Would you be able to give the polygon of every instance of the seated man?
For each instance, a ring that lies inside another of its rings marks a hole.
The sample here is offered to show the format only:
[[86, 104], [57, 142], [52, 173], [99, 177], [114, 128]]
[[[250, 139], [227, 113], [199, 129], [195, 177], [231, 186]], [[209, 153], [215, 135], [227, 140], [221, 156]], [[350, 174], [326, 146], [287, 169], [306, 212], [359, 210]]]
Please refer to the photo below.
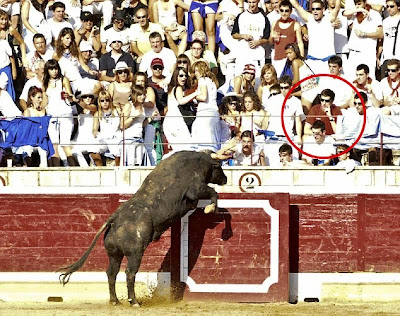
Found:
[[107, 82], [113, 82], [115, 79], [115, 75], [113, 71], [115, 67], [118, 62], [125, 62], [129, 68], [130, 66], [134, 74], [136, 71], [136, 63], [130, 54], [122, 51], [122, 39], [118, 34], [114, 34], [114, 37], [110, 41], [110, 45], [112, 49], [111, 51], [101, 56], [100, 61], [99, 59], [100, 79], [102, 82], [108, 86]]
[[150, 34], [154, 32], [158, 32], [161, 36], [163, 41], [165, 41], [164, 32], [160, 24], [150, 22], [146, 8], [141, 8], [136, 12], [136, 16], [138, 23], [131, 25], [129, 34], [131, 45], [131, 50], [137, 57], [137, 62], [140, 63], [143, 56], [147, 52], [151, 51], [151, 47], [149, 39]]
[[[366, 93], [368, 97], [367, 107], [373, 106], [376, 107], [380, 107], [381, 103], [381, 94], [379, 82], [375, 80], [370, 77], [370, 71], [369, 67], [365, 64], [359, 64], [356, 69], [356, 80], [353, 81], [354, 86], [359, 90], [357, 91], [362, 91]], [[350, 107], [353, 102], [353, 98], [350, 101]], [[355, 94], [353, 90], [353, 97]]]
[[35, 75], [35, 71], [34, 66], [37, 61], [43, 59], [45, 62], [52, 58], [54, 52], [52, 48], [47, 48], [46, 40], [44, 35], [40, 33], [36, 33], [33, 37], [33, 44], [35, 49], [34, 51], [30, 51], [27, 55], [28, 66], [24, 69], [26, 69], [26, 78], [29, 79], [33, 78]]
[[388, 112], [392, 115], [400, 115], [400, 61], [397, 59], [390, 59], [387, 63], [387, 69], [388, 75], [380, 82], [384, 108], [386, 113]]
[[342, 115], [340, 108], [334, 105], [333, 102], [335, 98], [335, 94], [331, 89], [326, 89], [321, 92], [320, 99], [322, 103], [312, 107], [308, 113], [304, 129], [304, 135], [312, 135], [312, 127], [314, 123], [318, 120], [323, 121], [326, 127], [326, 135], [331, 135], [336, 132], [336, 128], [337, 116]]
[[336, 152], [337, 154], [341, 154], [338, 158], [338, 163], [335, 165], [338, 167], [343, 168], [345, 169], [347, 173], [349, 173], [354, 170], [355, 166], [361, 166], [361, 163], [358, 161], [350, 158], [351, 154], [351, 151], [344, 153], [349, 147], [347, 144], [339, 144], [336, 148]]
[[123, 11], [117, 10], [112, 18], [112, 24], [106, 25], [100, 34], [100, 39], [102, 47], [101, 51], [103, 55], [104, 54], [111, 51], [111, 40], [114, 38], [116, 33], [121, 38], [122, 42], [122, 50], [125, 52], [130, 53], [131, 49], [130, 45], [129, 32], [129, 28], [125, 27], [124, 21], [125, 17]]
[[149, 78], [152, 74], [151, 64], [154, 59], [161, 59], [163, 63], [163, 75], [168, 78], [172, 77], [172, 73], [174, 70], [176, 61], [176, 57], [173, 51], [169, 48], [165, 48], [163, 42], [161, 34], [157, 32], [152, 32], [149, 37], [149, 40], [152, 50], [144, 54], [139, 67], [139, 71], [143, 72], [147, 72]]
[[295, 167], [301, 165], [305, 165], [305, 162], [301, 160], [294, 160], [293, 157], [293, 150], [291, 146], [289, 144], [285, 143], [286, 144], [281, 145], [279, 149], [279, 152], [280, 166], [285, 167]]
[[232, 158], [234, 166], [265, 166], [265, 157], [264, 152], [261, 146], [257, 145], [254, 141], [254, 135], [252, 135], [252, 132], [247, 130], [242, 133], [240, 137], [240, 141], [237, 145], [237, 140], [235, 139], [232, 140], [229, 145], [219, 150], [217, 153], [225, 156], [230, 153]]
[[[316, 120], [313, 124], [311, 129], [312, 131], [312, 136], [305, 137], [303, 147], [303, 151], [308, 154], [313, 156], [322, 157], [328, 157], [334, 155], [336, 152], [334, 145], [333, 147], [334, 139], [330, 136], [326, 136], [325, 123], [321, 120]], [[331, 158], [323, 159], [313, 158], [307, 155], [303, 154], [302, 160], [304, 160], [307, 164], [312, 165], [319, 165], [328, 166], [331, 162]]]

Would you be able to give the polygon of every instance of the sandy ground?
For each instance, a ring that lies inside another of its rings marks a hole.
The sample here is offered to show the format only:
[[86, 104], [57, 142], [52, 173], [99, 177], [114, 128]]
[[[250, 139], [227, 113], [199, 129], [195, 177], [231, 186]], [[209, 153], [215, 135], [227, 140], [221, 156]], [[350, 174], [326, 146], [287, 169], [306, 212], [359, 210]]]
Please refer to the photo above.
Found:
[[258, 304], [231, 303], [209, 302], [189, 302], [146, 304], [139, 308], [130, 308], [126, 301], [120, 305], [115, 307], [110, 305], [106, 302], [84, 303], [76, 303], [70, 302], [66, 303], [46, 302], [47, 303], [0, 302], [0, 315], [31, 315], [35, 316], [48, 315], [64, 316], [69, 315], [145, 315], [160, 316], [175, 315], [219, 315], [217, 316], [249, 315], [349, 315], [353, 316], [358, 315], [400, 315], [400, 302], [380, 303], [300, 303], [296, 304], [282, 303]]

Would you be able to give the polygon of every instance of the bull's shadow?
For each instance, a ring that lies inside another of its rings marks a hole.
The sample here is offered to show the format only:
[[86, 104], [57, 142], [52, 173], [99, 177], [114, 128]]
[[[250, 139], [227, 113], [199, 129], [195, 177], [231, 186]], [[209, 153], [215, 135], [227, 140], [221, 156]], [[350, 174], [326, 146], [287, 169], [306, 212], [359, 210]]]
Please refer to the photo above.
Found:
[[[206, 232], [209, 229], [215, 229], [219, 224], [224, 222], [225, 226], [222, 230], [219, 238], [224, 241], [228, 240], [233, 236], [233, 232], [231, 224], [232, 217], [228, 209], [222, 208], [218, 208], [217, 212], [210, 214], [205, 214], [203, 209], [198, 208], [189, 217], [189, 247], [188, 251], [189, 255], [188, 264], [188, 276], [195, 266], [200, 254], [203, 244]], [[183, 228], [179, 222], [171, 228], [171, 247], [166, 255], [159, 271], [171, 271], [171, 296], [172, 300], [177, 301], [182, 300], [186, 287], [186, 283], [180, 281], [180, 267], [181, 261], [180, 259], [181, 235]]]

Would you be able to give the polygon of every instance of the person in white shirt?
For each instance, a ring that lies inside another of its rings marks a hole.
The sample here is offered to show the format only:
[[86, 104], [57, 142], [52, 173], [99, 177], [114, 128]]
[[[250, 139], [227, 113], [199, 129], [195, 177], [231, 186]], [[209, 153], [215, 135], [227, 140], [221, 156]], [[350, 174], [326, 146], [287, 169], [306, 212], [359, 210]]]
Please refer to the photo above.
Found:
[[101, 13], [102, 15], [103, 21], [103, 25], [107, 26], [111, 23], [113, 12], [113, 2], [110, 0], [83, 0], [82, 3], [82, 11], [88, 11], [92, 13], [92, 14], [96, 14]]
[[21, 116], [21, 112], [15, 104], [8, 92], [7, 93], [6, 87], [8, 82], [8, 78], [6, 74], [1, 72], [0, 77], [0, 111], [4, 117], [11, 119], [15, 118], [17, 116]]
[[377, 40], [383, 38], [382, 18], [379, 13], [371, 9], [367, 3], [366, 5], [366, 0], [355, 0], [355, 9], [348, 9], [343, 12], [343, 15], [347, 17], [354, 17], [352, 30], [348, 44], [349, 50], [350, 50], [347, 67], [345, 71], [350, 73], [354, 73], [354, 69], [361, 63], [368, 65], [370, 72], [370, 78], [375, 79], [376, 60], [377, 54], [376, 48], [377, 44]]
[[354, 170], [356, 166], [361, 166], [360, 162], [351, 158], [351, 151], [344, 153], [349, 147], [347, 144], [338, 144], [336, 148], [336, 153], [339, 154], [338, 158], [338, 162], [335, 167], [344, 168], [347, 173], [349, 173]]
[[308, 32], [308, 49], [307, 64], [310, 66], [314, 73], [326, 73], [328, 70], [327, 62], [331, 56], [335, 54], [334, 32], [334, 28], [333, 24], [337, 18], [340, 7], [340, 0], [335, 0], [335, 7], [331, 10], [329, 15], [324, 15], [325, 7], [324, 3], [320, 0], [316, 0], [311, 3], [311, 13], [304, 10], [296, 0], [290, 0], [290, 1], [301, 17], [307, 24]]
[[382, 101], [385, 109], [387, 109], [386, 114], [389, 110], [391, 115], [400, 115], [400, 61], [397, 59], [389, 59], [387, 65], [388, 76], [383, 79], [380, 83], [382, 95]]
[[152, 76], [151, 64], [154, 59], [158, 58], [162, 60], [164, 65], [163, 74], [166, 78], [170, 78], [174, 70], [176, 61], [176, 57], [174, 53], [171, 49], [164, 47], [161, 34], [157, 32], [150, 33], [149, 39], [152, 50], [144, 54], [142, 58], [141, 62], [139, 66], [139, 71], [143, 72], [147, 72], [149, 78]]
[[102, 47], [102, 54], [104, 54], [111, 51], [111, 40], [117, 35], [122, 41], [122, 51], [129, 53], [131, 52], [129, 33], [129, 28], [125, 27], [124, 21], [125, 17], [123, 11], [117, 10], [112, 18], [112, 24], [105, 26], [104, 29], [100, 33], [100, 39]]
[[380, 79], [385, 78], [385, 73], [387, 66], [387, 61], [397, 57], [399, 60], [400, 52], [400, 14], [399, 3], [394, 0], [386, 0], [386, 8], [389, 15], [383, 21], [383, 40], [379, 41], [378, 51], [378, 55], [380, 55]]
[[[272, 166], [279, 166], [280, 161], [277, 154], [280, 146], [287, 141], [283, 128], [281, 120], [281, 113], [284, 100], [292, 86], [292, 81], [290, 77], [284, 74], [279, 80], [279, 82], [281, 93], [271, 97], [268, 101], [265, 109], [267, 117], [267, 130], [275, 133], [274, 137], [268, 139], [264, 147], [267, 165]], [[300, 147], [302, 143], [302, 122], [305, 118], [301, 103], [301, 102], [296, 96], [290, 96], [286, 101], [284, 113], [284, 126], [287, 134], [293, 142], [294, 141]], [[294, 152], [295, 157], [297, 160], [299, 156], [297, 151]], [[294, 130], [296, 131], [296, 135], [294, 135]]]
[[39, 87], [37, 88], [42, 88], [43, 82], [44, 68], [46, 61], [42, 59], [36, 61], [33, 67], [35, 74], [35, 76], [27, 81], [24, 86], [21, 95], [20, 94], [19, 104], [22, 109], [22, 110], [26, 110], [27, 106], [28, 96], [29, 89], [34, 86]]
[[232, 31], [232, 37], [237, 40], [239, 40], [238, 47], [241, 48], [237, 50], [235, 75], [239, 75], [246, 64], [252, 64], [256, 66], [256, 75], [260, 76], [261, 70], [265, 63], [265, 50], [263, 45], [269, 43], [270, 31], [270, 23], [266, 15], [258, 8], [259, 0], [248, 0], [248, 9], [237, 16]]
[[[325, 123], [320, 120], [316, 120], [312, 126], [312, 136], [308, 136], [305, 140], [303, 146], [303, 151], [308, 154], [313, 156], [322, 157], [328, 157], [334, 155], [336, 152], [334, 145], [334, 139], [330, 136], [326, 136], [325, 127]], [[307, 155], [303, 154], [302, 159], [305, 162], [310, 165], [319, 165], [328, 166], [331, 162], [331, 158], [322, 158], [320, 159], [311, 157]]]
[[24, 69], [26, 69], [26, 78], [29, 79], [33, 78], [36, 75], [34, 67], [37, 61], [40, 60], [44, 60], [44, 62], [52, 58], [54, 52], [52, 48], [48, 48], [46, 44], [46, 40], [44, 35], [40, 33], [38, 33], [33, 36], [33, 42], [35, 50], [31, 51], [27, 54], [27, 60], [28, 66]]
[[61, 2], [57, 1], [58, 2], [54, 2], [54, 3], [51, 7], [53, 13], [53, 17], [47, 20], [47, 24], [52, 33], [53, 41], [57, 40], [58, 37], [60, 33], [63, 28], [73, 28], [72, 24], [65, 20], [65, 4]]

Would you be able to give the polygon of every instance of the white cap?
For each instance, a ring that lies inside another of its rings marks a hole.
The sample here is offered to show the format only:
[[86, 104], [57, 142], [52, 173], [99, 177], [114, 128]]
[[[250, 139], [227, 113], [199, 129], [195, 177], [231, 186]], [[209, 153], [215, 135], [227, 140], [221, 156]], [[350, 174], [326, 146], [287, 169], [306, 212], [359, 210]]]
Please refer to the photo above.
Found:
[[92, 51], [93, 53], [93, 48], [91, 44], [89, 42], [85, 41], [81, 41], [80, 45], [79, 46], [80, 51], [83, 52], [88, 51]]

